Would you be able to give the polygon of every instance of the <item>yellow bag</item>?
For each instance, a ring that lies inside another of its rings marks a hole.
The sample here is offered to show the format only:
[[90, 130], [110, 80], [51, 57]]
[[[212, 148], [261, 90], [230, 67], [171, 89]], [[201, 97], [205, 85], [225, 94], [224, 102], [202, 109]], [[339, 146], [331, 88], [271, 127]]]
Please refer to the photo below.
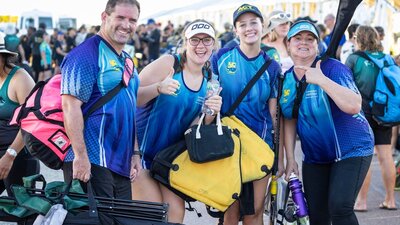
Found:
[[241, 163], [242, 179], [243, 183], [244, 183], [260, 179], [264, 177], [269, 173], [272, 168], [274, 160], [274, 153], [271, 149], [269, 145], [263, 140], [254, 132], [249, 128], [239, 119], [235, 116], [231, 116], [227, 117], [222, 117], [222, 123], [227, 126], [228, 126], [232, 129], [238, 129], [240, 133], [241, 151]]
[[169, 173], [169, 180], [171, 187], [179, 191], [180, 192], [223, 212], [237, 199], [241, 192], [241, 184], [242, 186], [240, 167], [240, 141], [237, 135], [231, 134], [234, 141], [234, 152], [232, 156], [223, 159], [202, 163], [196, 163], [191, 161], [188, 154], [188, 151], [185, 151], [176, 158], [171, 164], [178, 166], [176, 170], [171, 169]]

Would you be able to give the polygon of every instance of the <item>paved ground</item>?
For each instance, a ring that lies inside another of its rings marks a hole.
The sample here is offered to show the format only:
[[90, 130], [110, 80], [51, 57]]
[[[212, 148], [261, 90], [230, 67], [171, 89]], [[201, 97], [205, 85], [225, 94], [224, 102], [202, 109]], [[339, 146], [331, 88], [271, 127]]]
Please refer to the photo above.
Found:
[[[361, 225], [400, 225], [400, 210], [394, 211], [382, 210], [378, 208], [379, 203], [383, 201], [385, 193], [384, 191], [381, 177], [379, 164], [376, 157], [374, 157], [371, 165], [372, 171], [372, 180], [368, 200], [368, 212], [362, 213], [357, 213], [358, 218]], [[207, 213], [203, 204], [199, 203], [195, 203], [194, 206], [202, 215], [199, 219], [194, 212], [186, 212], [184, 223], [188, 225], [212, 225], [217, 223], [216, 219], [210, 217]], [[46, 178], [48, 182], [56, 180], [62, 180], [62, 175], [61, 171], [56, 171], [49, 169], [42, 165], [42, 173]], [[396, 203], [399, 208], [400, 206], [400, 192], [396, 192]], [[0, 225], [13, 225], [13, 223], [0, 222]], [[266, 215], [263, 223], [268, 224], [268, 219]], [[301, 156], [300, 149], [296, 149], [297, 154]]]

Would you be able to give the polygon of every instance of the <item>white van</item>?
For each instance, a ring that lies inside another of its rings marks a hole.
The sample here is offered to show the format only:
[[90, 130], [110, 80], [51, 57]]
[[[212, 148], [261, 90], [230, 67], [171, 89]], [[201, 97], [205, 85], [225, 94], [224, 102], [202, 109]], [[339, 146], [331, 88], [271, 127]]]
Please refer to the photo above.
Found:
[[21, 15], [19, 19], [18, 27], [19, 31], [19, 35], [26, 34], [29, 27], [34, 27], [37, 29], [39, 28], [39, 24], [44, 23], [46, 26], [46, 32], [50, 34], [52, 33], [54, 26], [54, 19], [51, 13], [49, 12], [40, 11], [36, 9], [35, 10], [24, 12]]

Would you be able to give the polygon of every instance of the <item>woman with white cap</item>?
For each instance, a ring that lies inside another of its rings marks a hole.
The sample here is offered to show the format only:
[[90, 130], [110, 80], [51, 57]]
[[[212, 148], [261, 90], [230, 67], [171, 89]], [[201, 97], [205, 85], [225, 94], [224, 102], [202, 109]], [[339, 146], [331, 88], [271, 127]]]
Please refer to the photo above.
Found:
[[32, 157], [24, 147], [23, 141], [19, 127], [8, 125], [9, 120], [12, 118], [14, 110], [22, 103], [26, 100], [25, 99], [34, 85], [34, 81], [26, 71], [14, 64], [16, 62], [18, 54], [17, 53], [6, 50], [4, 36], [0, 33], [0, 157], [0, 193], [7, 189], [8, 195], [13, 195], [9, 187], [13, 184], [17, 184], [22, 185], [22, 177], [32, 175], [38, 173], [39, 167], [38, 161], [32, 158]]
[[[251, 129], [272, 148], [273, 146], [272, 129], [274, 125], [276, 112], [277, 79], [281, 71], [279, 64], [268, 56], [265, 51], [261, 50], [261, 42], [263, 23], [263, 17], [259, 9], [254, 5], [244, 4], [235, 10], [233, 17], [233, 22], [236, 34], [240, 39], [240, 45], [230, 49], [224, 48], [219, 50], [212, 58], [212, 64], [213, 72], [218, 76], [222, 88], [221, 95], [224, 100], [221, 111], [223, 115], [227, 112], [244, 88], [256, 73], [267, 61], [273, 60], [267, 69], [266, 69], [234, 112], [235, 116]], [[242, 189], [242, 193], [239, 200], [229, 207], [224, 216], [224, 224], [238, 224], [239, 219], [243, 216], [243, 224], [248, 225], [263, 225], [264, 199], [266, 193], [269, 175], [261, 179], [247, 183]], [[251, 193], [247, 195], [244, 193]]]
[[300, 139], [303, 155], [302, 172], [304, 188], [309, 212], [310, 224], [317, 225], [359, 225], [353, 209], [356, 198], [368, 170], [373, 155], [373, 136], [367, 120], [361, 110], [361, 96], [355, 85], [352, 73], [348, 67], [333, 58], [322, 61], [318, 58], [318, 48], [319, 34], [315, 25], [308, 21], [303, 20], [293, 24], [289, 30], [287, 37], [287, 45], [295, 66], [286, 71], [283, 86], [283, 95], [280, 101], [284, 123], [284, 139], [287, 163], [286, 172], [287, 179], [292, 173], [299, 174], [298, 167], [294, 157], [294, 152], [297, 132]]
[[[184, 137], [184, 133], [199, 116], [206, 93], [207, 80], [211, 77], [209, 59], [215, 47], [215, 30], [211, 24], [204, 20], [195, 20], [186, 26], [184, 33], [183, 53], [175, 55], [166, 55], [154, 61], [144, 68], [139, 75], [140, 81], [140, 87], [138, 93], [138, 106], [143, 106], [137, 110], [138, 118], [137, 122], [138, 134], [138, 139], [140, 150], [143, 154], [142, 165], [144, 169], [133, 181], [133, 199], [160, 202], [165, 202], [169, 204], [168, 218], [169, 222], [182, 223], [185, 209], [183, 200], [171, 191], [150, 177], [149, 170], [153, 159], [157, 152], [179, 141]], [[217, 95], [206, 99], [205, 104], [214, 111], [214, 115], [206, 115], [205, 120], [206, 124], [211, 123], [221, 108], [222, 98]], [[179, 69], [174, 71], [174, 63], [179, 63]]]
[[273, 11], [269, 14], [266, 26], [266, 32], [268, 35], [268, 39], [263, 43], [271, 47], [273, 47], [278, 51], [281, 65], [282, 69], [282, 72], [284, 72], [292, 66], [293, 66], [293, 62], [288, 53], [286, 42], [286, 36], [290, 26], [291, 18], [291, 14], [285, 12], [280, 10], [275, 10], [277, 11]]

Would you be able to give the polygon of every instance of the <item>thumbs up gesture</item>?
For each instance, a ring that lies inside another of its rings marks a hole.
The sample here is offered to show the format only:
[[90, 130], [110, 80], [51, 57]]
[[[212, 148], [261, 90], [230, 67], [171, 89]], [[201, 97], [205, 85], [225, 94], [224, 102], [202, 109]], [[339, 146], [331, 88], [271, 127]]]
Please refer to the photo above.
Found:
[[307, 83], [320, 85], [326, 78], [326, 77], [322, 72], [321, 67], [320, 69], [321, 60], [319, 60], [316, 64], [315, 69], [314, 67], [300, 66], [295, 66], [295, 69], [303, 70], [305, 74]]
[[171, 68], [166, 78], [162, 81], [160, 83], [158, 87], [158, 91], [160, 94], [171, 95], [176, 95], [175, 91], [176, 92], [180, 87], [180, 83], [177, 80], [173, 79], [174, 72], [175, 72], [173, 68]]

